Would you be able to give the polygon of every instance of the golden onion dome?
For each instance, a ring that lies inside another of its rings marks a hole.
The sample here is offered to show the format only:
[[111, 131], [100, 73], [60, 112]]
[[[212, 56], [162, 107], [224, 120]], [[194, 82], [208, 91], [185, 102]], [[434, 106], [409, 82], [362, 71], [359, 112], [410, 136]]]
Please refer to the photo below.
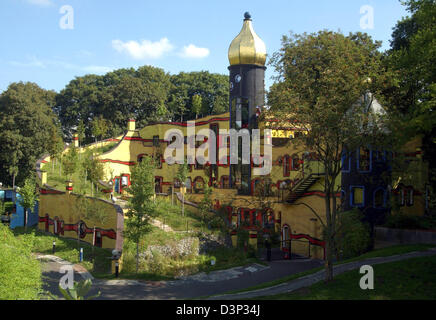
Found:
[[261, 39], [255, 32], [253, 28], [250, 14], [247, 11], [244, 15], [244, 20], [242, 28], [240, 32], [236, 38], [232, 41], [229, 48], [228, 55], [230, 65], [249, 64], [253, 64], [257, 65], [264, 66], [266, 61], [266, 50], [265, 43]]

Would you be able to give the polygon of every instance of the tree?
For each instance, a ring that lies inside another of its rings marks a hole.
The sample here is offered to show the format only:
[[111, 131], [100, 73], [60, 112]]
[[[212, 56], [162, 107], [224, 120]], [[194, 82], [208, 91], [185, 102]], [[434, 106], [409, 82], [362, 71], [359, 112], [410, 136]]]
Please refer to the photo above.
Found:
[[64, 143], [58, 129], [54, 127], [52, 127], [50, 131], [50, 143], [48, 147], [48, 151], [52, 162], [52, 170], [54, 170], [55, 159], [56, 160], [61, 159], [61, 157], [64, 147]]
[[77, 149], [74, 145], [72, 146], [71, 146], [67, 153], [62, 156], [62, 166], [63, 172], [67, 179], [71, 180], [78, 167], [78, 154]]
[[183, 162], [185, 163], [179, 165], [178, 171], [176, 176], [178, 180], [179, 180], [183, 190], [182, 189], [181, 195], [182, 193], [182, 216], [184, 216], [184, 190], [189, 171], [187, 162]]
[[82, 145], [84, 140], [86, 136], [85, 134], [86, 132], [86, 128], [84, 123], [82, 119], [81, 119], [78, 124], [77, 129], [76, 129], [78, 137], [79, 145], [80, 146]]
[[154, 165], [153, 160], [149, 157], [144, 157], [142, 161], [137, 164], [132, 170], [131, 181], [133, 182], [129, 188], [129, 192], [131, 195], [128, 206], [127, 218], [124, 232], [124, 236], [136, 244], [136, 273], [138, 273], [139, 265], [139, 244], [142, 236], [146, 233], [150, 231], [150, 226], [149, 219], [156, 215], [156, 204], [153, 200], [155, 195], [154, 180]]
[[196, 94], [192, 96], [192, 112], [196, 113], [195, 114], [195, 118], [197, 119], [198, 118], [198, 114], [201, 112], [202, 106], [202, 99], [201, 95]]
[[347, 36], [329, 31], [322, 31], [312, 34], [283, 36], [281, 50], [275, 53], [271, 62], [279, 73], [278, 80], [272, 87], [268, 97], [269, 103], [277, 118], [293, 122], [307, 133], [294, 140], [315, 153], [324, 171], [322, 180], [325, 197], [325, 212], [320, 213], [304, 203], [319, 219], [325, 229], [326, 255], [326, 281], [333, 280], [333, 266], [334, 242], [338, 211], [336, 195], [340, 190], [339, 176], [341, 171], [341, 160], [344, 153], [351, 153], [359, 147], [368, 145], [377, 134], [379, 119], [371, 110], [374, 95], [378, 94], [381, 82], [385, 80], [380, 60], [381, 56], [378, 50], [380, 43], [374, 42], [368, 35], [359, 33]]
[[436, 164], [432, 160], [436, 155], [436, 82], [436, 30], [434, 18], [436, 14], [436, 2], [432, 0], [407, 0], [402, 3], [406, 6], [411, 15], [398, 22], [393, 31], [391, 43], [391, 50], [387, 51], [386, 64], [394, 73], [396, 82], [390, 89], [388, 93], [389, 103], [392, 107], [391, 114], [396, 116], [402, 129], [397, 132], [401, 143], [417, 135], [424, 135], [423, 142], [424, 159], [429, 162], [430, 170], [430, 181], [434, 190], [436, 190], [436, 175]]
[[206, 223], [210, 215], [210, 213], [213, 207], [211, 197], [213, 189], [209, 186], [205, 186], [204, 189], [204, 193], [203, 197], [198, 206], [198, 210], [200, 214], [203, 223]]
[[23, 207], [24, 211], [24, 225], [25, 231], [27, 230], [28, 210], [32, 210], [34, 208], [35, 204], [38, 199], [38, 195], [36, 191], [36, 183], [34, 179], [35, 178], [27, 178], [25, 181], [23, 188], [22, 187], [19, 191], [20, 196], [21, 194], [21, 199], [19, 199], [19, 204]]
[[103, 179], [104, 175], [104, 168], [103, 164], [99, 161], [97, 157], [95, 157], [92, 150], [85, 153], [82, 159], [81, 163], [81, 167], [84, 173], [85, 182], [88, 178], [91, 182], [91, 195], [92, 197], [94, 187], [93, 186], [95, 183], [97, 190], [98, 188], [99, 181]]
[[36, 160], [43, 154], [47, 152], [50, 142], [50, 136], [51, 128], [59, 126], [55, 116], [51, 109], [54, 104], [55, 92], [45, 90], [33, 83], [27, 82], [11, 83], [6, 90], [0, 94], [0, 180], [5, 181], [12, 181], [12, 185], [23, 183], [26, 177], [33, 173]]
[[[228, 85], [229, 81], [227, 75], [216, 74], [212, 74], [206, 71], [192, 72], [188, 73], [182, 72], [171, 77], [171, 81], [173, 85], [169, 95], [168, 108], [172, 115], [173, 120], [194, 119], [200, 114], [204, 116], [223, 113], [227, 111], [229, 98], [228, 91]], [[201, 108], [199, 104], [197, 98], [192, 98], [197, 95], [201, 97]]]
[[97, 142], [97, 138], [101, 138], [108, 132], [110, 123], [100, 115], [92, 120], [91, 124], [91, 128], [92, 134], [95, 138], [95, 142]]

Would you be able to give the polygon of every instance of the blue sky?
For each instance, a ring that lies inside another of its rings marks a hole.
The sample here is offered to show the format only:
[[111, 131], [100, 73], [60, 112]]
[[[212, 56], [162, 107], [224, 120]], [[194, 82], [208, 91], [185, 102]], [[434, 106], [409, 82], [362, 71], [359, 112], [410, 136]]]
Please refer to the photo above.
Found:
[[[383, 50], [388, 48], [393, 26], [407, 13], [398, 0], [271, 0], [267, 1], [251, 0], [153, 0], [0, 0], [0, 92], [6, 89], [9, 83], [17, 81], [32, 81], [44, 88], [59, 91], [74, 77], [90, 73], [103, 74], [109, 70], [146, 65], [154, 65], [172, 73], [206, 70], [226, 74], [228, 65], [227, 52], [229, 44], [241, 29], [244, 11], [250, 11], [255, 31], [264, 40], [269, 55], [279, 50], [281, 37], [291, 30], [295, 33], [312, 32], [327, 29], [345, 33], [358, 31], [367, 32], [375, 39], [383, 41]], [[373, 28], [362, 29], [361, 22], [368, 12], [360, 13], [361, 6], [369, 5], [373, 10], [374, 23]], [[271, 67], [266, 72], [266, 88], [273, 84], [271, 77], [274, 73]], [[59, 12], [66, 5], [73, 9], [73, 19], [66, 19], [67, 11]], [[73, 29], [61, 28], [60, 21], [64, 26], [73, 20]]]

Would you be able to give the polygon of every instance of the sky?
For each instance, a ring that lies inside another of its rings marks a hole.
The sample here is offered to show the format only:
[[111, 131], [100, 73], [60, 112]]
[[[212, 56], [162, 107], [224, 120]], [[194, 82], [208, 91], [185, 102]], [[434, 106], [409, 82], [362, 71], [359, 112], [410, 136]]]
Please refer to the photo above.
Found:
[[[46, 89], [60, 91], [75, 77], [91, 73], [104, 74], [111, 70], [149, 65], [159, 67], [172, 74], [203, 70], [215, 73], [228, 74], [228, 46], [241, 29], [244, 12], [249, 11], [252, 17], [254, 30], [264, 40], [269, 57], [280, 49], [282, 36], [289, 33], [310, 33], [326, 29], [345, 33], [361, 31], [370, 34], [374, 39], [383, 41], [382, 51], [388, 49], [393, 26], [408, 13], [398, 0], [231, 0], [85, 0], [0, 0], [0, 92], [5, 91], [10, 83], [20, 81], [31, 81]], [[266, 80], [266, 90], [273, 82], [274, 68], [267, 65]]]

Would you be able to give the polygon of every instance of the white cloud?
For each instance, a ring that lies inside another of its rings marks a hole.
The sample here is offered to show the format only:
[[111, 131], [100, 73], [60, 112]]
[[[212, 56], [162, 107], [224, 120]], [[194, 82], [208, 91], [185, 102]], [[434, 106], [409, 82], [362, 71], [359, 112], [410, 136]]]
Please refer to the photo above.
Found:
[[76, 70], [88, 73], [100, 74], [104, 74], [115, 69], [114, 68], [103, 66], [95, 65], [81, 66], [64, 61], [56, 59], [46, 60], [39, 60], [38, 58], [31, 56], [32, 57], [27, 57], [28, 61], [26, 62], [12, 61], [8, 61], [11, 65], [19, 67], [29, 67], [46, 68], [50, 67], [54, 68], [58, 68], [72, 70]]
[[98, 74], [104, 74], [113, 70], [113, 68], [107, 67], [106, 66], [90, 65], [91, 66], [82, 67], [82, 69], [86, 72]]
[[180, 55], [185, 58], [204, 58], [208, 56], [210, 52], [211, 51], [207, 48], [204, 48], [198, 47], [192, 44], [187, 45], [189, 46], [184, 46]]
[[154, 59], [162, 57], [166, 53], [172, 51], [174, 47], [167, 38], [163, 38], [158, 41], [154, 42], [147, 40], [142, 40], [141, 42], [133, 41], [124, 42], [120, 40], [112, 40], [112, 47], [117, 51], [121, 53], [125, 53], [131, 57], [135, 59], [140, 60], [150, 58]]
[[28, 3], [40, 6], [46, 6], [44, 7], [51, 6], [53, 4], [51, 0], [27, 0]]
[[42, 61], [33, 56], [29, 56], [27, 57], [28, 61], [27, 62], [11, 61], [9, 61], [10, 64], [14, 66], [23, 67], [32, 67], [45, 68], [46, 66], [46, 64]]

